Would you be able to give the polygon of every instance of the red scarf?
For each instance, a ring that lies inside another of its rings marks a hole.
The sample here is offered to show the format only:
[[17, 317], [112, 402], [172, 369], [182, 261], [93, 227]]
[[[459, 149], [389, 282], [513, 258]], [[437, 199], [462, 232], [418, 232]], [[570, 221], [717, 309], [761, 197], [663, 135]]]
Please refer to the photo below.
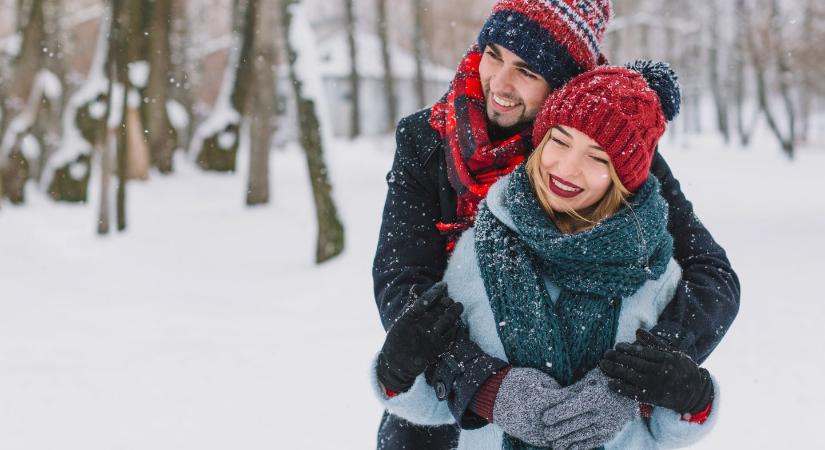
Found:
[[445, 154], [449, 180], [457, 194], [457, 218], [455, 223], [436, 223], [438, 230], [448, 238], [447, 251], [451, 252], [462, 232], [472, 226], [479, 202], [485, 197], [491, 185], [502, 176], [509, 173], [522, 162], [531, 149], [530, 128], [503, 140], [492, 141], [489, 136], [485, 100], [479, 70], [482, 51], [475, 44], [463, 57], [449, 91], [432, 109], [430, 120], [431, 127], [436, 130], [444, 141], [448, 150]]

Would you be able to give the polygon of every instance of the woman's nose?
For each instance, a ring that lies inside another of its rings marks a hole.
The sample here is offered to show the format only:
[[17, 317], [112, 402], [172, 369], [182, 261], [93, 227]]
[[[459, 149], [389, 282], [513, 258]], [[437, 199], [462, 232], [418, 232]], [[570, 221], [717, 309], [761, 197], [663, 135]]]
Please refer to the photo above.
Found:
[[567, 177], [571, 178], [576, 175], [581, 171], [581, 157], [575, 151], [569, 150], [558, 159], [557, 167], [558, 175], [563, 178]]

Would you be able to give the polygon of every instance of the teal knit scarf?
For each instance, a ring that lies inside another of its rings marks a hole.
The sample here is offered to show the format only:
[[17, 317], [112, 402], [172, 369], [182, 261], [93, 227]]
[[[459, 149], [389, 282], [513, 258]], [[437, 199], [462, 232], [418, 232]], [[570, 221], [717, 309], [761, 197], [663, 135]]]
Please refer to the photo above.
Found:
[[[572, 384], [597, 365], [604, 352], [614, 344], [622, 298], [632, 295], [648, 280], [655, 279], [663, 274], [672, 255], [672, 239], [667, 231], [667, 205], [660, 193], [658, 181], [652, 175], [630, 200], [630, 205], [591, 229], [575, 234], [562, 234], [542, 209], [522, 164], [512, 174], [504, 194], [504, 206], [509, 210], [518, 232], [513, 231], [497, 219], [483, 202], [475, 222], [475, 247], [482, 277], [506, 355], [513, 366], [531, 367], [543, 370], [564, 386]], [[561, 289], [560, 297], [553, 303], [544, 283], [545, 274]], [[535, 448], [505, 435], [504, 449], [531, 449]]]

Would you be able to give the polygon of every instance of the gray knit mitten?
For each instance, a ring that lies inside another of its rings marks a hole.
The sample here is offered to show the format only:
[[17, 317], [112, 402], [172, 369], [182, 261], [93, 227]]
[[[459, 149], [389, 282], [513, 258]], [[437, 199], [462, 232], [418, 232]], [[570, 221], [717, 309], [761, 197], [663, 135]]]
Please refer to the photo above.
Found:
[[546, 410], [541, 417], [544, 423], [551, 431], [545, 435], [552, 443], [553, 450], [564, 449], [591, 449], [601, 446], [610, 441], [631, 421], [640, 414], [638, 403], [614, 392], [608, 388], [608, 378], [599, 368], [592, 370], [583, 378], [567, 388], [575, 394], [562, 403]]
[[543, 413], [547, 410], [563, 403], [572, 393], [564, 389], [549, 375], [538, 369], [515, 367], [510, 369], [504, 378], [496, 396], [493, 408], [493, 422], [501, 427], [505, 433], [531, 445], [539, 447], [549, 447], [552, 442], [547, 436], [551, 429], [542, 420]]

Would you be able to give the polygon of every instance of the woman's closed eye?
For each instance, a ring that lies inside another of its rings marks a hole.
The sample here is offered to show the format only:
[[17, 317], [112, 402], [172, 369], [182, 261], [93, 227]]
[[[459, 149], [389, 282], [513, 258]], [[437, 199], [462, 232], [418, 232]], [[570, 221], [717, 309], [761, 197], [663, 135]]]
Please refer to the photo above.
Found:
[[590, 158], [596, 161], [606, 165], [609, 162], [608, 159], [602, 156], [596, 155], [590, 155]]
[[551, 138], [551, 139], [554, 144], [561, 147], [568, 148], [570, 147], [570, 145], [564, 141], [558, 138], [554, 137]]

